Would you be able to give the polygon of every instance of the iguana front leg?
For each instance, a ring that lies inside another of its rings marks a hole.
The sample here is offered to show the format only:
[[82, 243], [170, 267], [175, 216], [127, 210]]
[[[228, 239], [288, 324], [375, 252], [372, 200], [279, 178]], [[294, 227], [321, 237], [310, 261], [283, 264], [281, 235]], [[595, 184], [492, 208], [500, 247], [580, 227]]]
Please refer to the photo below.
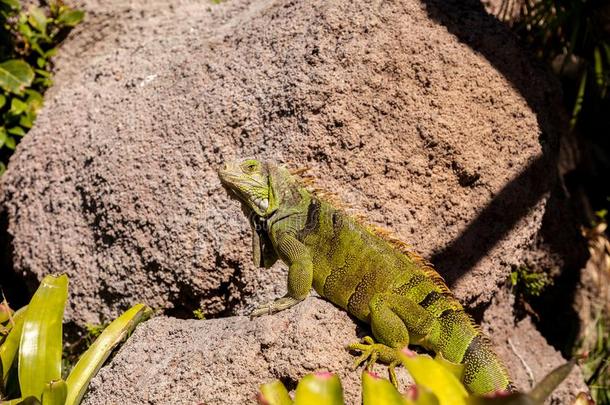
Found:
[[288, 276], [288, 292], [284, 297], [269, 303], [260, 306], [251, 313], [251, 317], [255, 317], [267, 314], [272, 314], [290, 308], [307, 297], [312, 287], [313, 277], [313, 263], [308, 248], [293, 236], [287, 233], [283, 233], [277, 237], [277, 251], [284, 262], [289, 265]]

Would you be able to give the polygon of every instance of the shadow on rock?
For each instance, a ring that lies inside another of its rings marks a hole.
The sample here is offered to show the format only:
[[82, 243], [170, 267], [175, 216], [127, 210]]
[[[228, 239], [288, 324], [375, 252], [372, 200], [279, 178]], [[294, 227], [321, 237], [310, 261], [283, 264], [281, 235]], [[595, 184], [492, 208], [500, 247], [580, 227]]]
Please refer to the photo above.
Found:
[[[542, 226], [533, 244], [536, 249], [545, 252], [545, 257], [533, 258], [534, 266], [547, 272], [554, 276], [554, 282], [541, 297], [531, 303], [538, 316], [537, 326], [549, 342], [565, 356], [570, 356], [579, 327], [578, 316], [573, 307], [575, 292], [582, 268], [587, 260], [586, 243], [579, 235], [577, 222], [571, 204], [559, 184], [557, 170], [548, 170], [556, 167], [558, 141], [567, 125], [557, 97], [560, 93], [558, 84], [549, 80], [548, 86], [533, 86], [531, 72], [535, 65], [519, 63], [518, 54], [523, 52], [516, 38], [507, 40], [507, 26], [486, 12], [482, 3], [476, 0], [456, 1], [423, 0], [428, 14], [435, 21], [443, 25], [463, 43], [482, 55], [515, 87], [535, 113], [541, 130], [540, 140], [544, 147], [545, 153], [535, 160], [501, 190], [459, 237], [432, 256], [431, 260], [451, 285], [463, 276], [497, 244], [549, 192]], [[550, 116], [548, 105], [555, 105], [557, 114]], [[478, 35], [484, 31], [489, 35]]]

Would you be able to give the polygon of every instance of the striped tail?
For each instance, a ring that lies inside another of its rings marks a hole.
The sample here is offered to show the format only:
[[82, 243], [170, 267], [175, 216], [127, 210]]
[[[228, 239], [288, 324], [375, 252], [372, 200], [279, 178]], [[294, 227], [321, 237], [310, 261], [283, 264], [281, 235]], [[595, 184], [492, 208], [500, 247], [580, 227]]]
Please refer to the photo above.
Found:
[[508, 391], [513, 389], [509, 379], [508, 374], [504, 366], [492, 349], [490, 341], [483, 335], [479, 332], [472, 340], [467, 348], [462, 361], [464, 365], [464, 371], [462, 379], [465, 386], [473, 393], [483, 394], [501, 390]]
[[[455, 363], [460, 363], [464, 365], [462, 380], [469, 391], [475, 394], [484, 394], [493, 392], [511, 390], [511, 385], [507, 371], [498, 356], [493, 351], [491, 342], [481, 332], [478, 326], [457, 302], [457, 299], [454, 303], [456, 307], [443, 311], [438, 317], [438, 328], [431, 341], [433, 350], [442, 354], [444, 358]], [[456, 300], [452, 297], [445, 296], [449, 300]]]

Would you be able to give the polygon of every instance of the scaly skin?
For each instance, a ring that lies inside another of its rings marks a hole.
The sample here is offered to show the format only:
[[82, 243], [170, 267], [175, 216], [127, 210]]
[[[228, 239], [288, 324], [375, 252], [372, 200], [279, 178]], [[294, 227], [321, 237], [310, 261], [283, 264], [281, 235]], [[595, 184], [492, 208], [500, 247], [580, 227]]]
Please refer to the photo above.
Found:
[[362, 343], [353, 343], [347, 348], [363, 352], [356, 364], [366, 362], [369, 368], [378, 360], [390, 365], [390, 376], [395, 384], [394, 366], [399, 363], [395, 350], [414, 344], [434, 351], [448, 361], [463, 365], [462, 379], [466, 387], [473, 393], [482, 394], [510, 388], [509, 378], [504, 367], [486, 339], [434, 270], [417, 256], [308, 191], [301, 181], [286, 169], [273, 163], [247, 160], [227, 164], [219, 173], [222, 184], [242, 202], [253, 230], [253, 255], [255, 264], [269, 268], [278, 258], [288, 265], [288, 293], [283, 297], [253, 310], [252, 317], [274, 313], [291, 307], [307, 297], [312, 287], [319, 294], [361, 320], [370, 324], [375, 341], [367, 336]]

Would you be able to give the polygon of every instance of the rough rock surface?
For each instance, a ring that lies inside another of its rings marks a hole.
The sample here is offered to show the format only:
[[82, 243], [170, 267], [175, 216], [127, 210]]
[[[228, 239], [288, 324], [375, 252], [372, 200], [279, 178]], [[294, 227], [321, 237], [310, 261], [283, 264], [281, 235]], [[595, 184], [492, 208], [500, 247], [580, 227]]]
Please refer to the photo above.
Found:
[[[83, 405], [97, 405], [117, 403], [142, 404], [240, 404], [253, 403], [259, 384], [278, 378], [292, 390], [303, 375], [314, 371], [329, 370], [339, 374], [345, 393], [346, 404], [360, 404], [360, 372], [349, 369], [355, 358], [343, 349], [345, 345], [357, 339], [357, 327], [345, 313], [325, 301], [313, 297], [291, 309], [275, 315], [250, 320], [245, 317], [233, 317], [201, 321], [161, 317], [155, 318], [141, 325], [113, 359], [92, 381]], [[528, 378], [517, 355], [522, 356], [531, 368], [536, 381], [564, 361], [559, 353], [545, 346], [544, 339], [526, 318], [516, 328], [508, 327], [510, 322], [496, 328], [495, 340], [519, 388], [530, 389]], [[567, 404], [578, 390], [586, 389], [578, 369], [554, 393], [548, 404]], [[400, 384], [403, 388], [408, 378], [407, 371], [398, 368]], [[384, 366], [376, 365], [376, 371], [385, 376]], [[509, 350], [507, 344], [509, 338], [515, 350]], [[490, 315], [498, 316], [498, 311], [491, 310]]]
[[366, 213], [372, 223], [386, 226], [434, 262], [462, 300], [472, 306], [486, 305], [509, 272], [535, 245], [547, 199], [552, 167], [541, 154], [556, 136], [548, 123], [545, 76], [528, 62], [505, 29], [469, 2], [401, 1], [382, 2], [255, 0], [231, 1], [216, 5], [184, 0], [168, 6], [165, 1], [84, 2], [90, 16], [63, 48], [55, 83], [35, 127], [23, 141], [1, 180], [2, 209], [7, 220], [15, 271], [28, 277], [32, 285], [46, 273], [67, 272], [71, 279], [69, 318], [79, 324], [109, 319], [134, 302], [143, 301], [172, 315], [188, 316], [200, 306], [209, 316], [244, 311], [241, 306], [282, 294], [284, 270], [281, 264], [266, 272], [255, 269], [249, 258], [249, 230], [235, 202], [228, 200], [214, 173], [225, 159], [251, 155], [282, 161], [292, 166], [309, 165], [320, 183]]

